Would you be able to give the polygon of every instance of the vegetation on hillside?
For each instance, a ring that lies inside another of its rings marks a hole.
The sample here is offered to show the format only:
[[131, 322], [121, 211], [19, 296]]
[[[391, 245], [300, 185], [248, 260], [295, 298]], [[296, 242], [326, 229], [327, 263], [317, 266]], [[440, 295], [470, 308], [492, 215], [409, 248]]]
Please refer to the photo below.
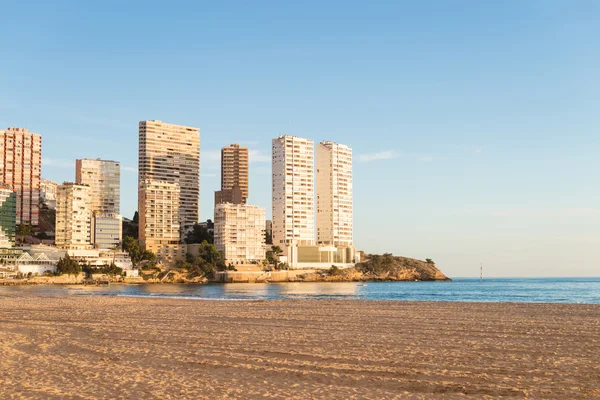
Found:
[[359, 272], [375, 279], [414, 280], [449, 280], [444, 274], [435, 267], [435, 263], [430, 259], [423, 261], [410, 258], [393, 256], [392, 254], [387, 253], [382, 255], [365, 255], [365, 261], [356, 265], [355, 269]]

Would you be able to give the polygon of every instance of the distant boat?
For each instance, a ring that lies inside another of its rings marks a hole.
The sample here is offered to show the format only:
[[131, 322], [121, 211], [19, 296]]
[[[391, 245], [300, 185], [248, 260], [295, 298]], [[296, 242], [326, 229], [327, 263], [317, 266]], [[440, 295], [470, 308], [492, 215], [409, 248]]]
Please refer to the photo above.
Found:
[[367, 286], [367, 284], [363, 284], [365, 283], [361, 284], [356, 285], [358, 286]]

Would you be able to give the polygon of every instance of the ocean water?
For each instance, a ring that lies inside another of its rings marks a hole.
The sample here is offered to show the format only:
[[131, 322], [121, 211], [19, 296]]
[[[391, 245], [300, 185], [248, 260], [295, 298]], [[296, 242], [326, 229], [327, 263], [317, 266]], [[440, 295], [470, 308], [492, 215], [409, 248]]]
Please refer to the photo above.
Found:
[[427, 282], [305, 283], [237, 284], [222, 284], [206, 285], [184, 284], [130, 285], [115, 284], [108, 286], [0, 286], [0, 296], [27, 292], [43, 294], [83, 296], [118, 296], [224, 300], [341, 299], [411, 301], [503, 302], [528, 302], [600, 304], [600, 278], [516, 278], [484, 279], [481, 284], [479, 279], [467, 278], [457, 278], [450, 282]]

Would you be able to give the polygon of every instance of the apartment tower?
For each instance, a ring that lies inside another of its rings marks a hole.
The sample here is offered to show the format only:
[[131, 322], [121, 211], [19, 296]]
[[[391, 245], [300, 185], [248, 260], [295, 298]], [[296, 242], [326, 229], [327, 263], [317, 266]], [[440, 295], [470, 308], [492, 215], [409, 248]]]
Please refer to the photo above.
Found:
[[353, 205], [352, 182], [352, 149], [348, 146], [328, 141], [323, 141], [316, 147], [316, 193], [317, 211], [316, 215], [317, 227], [317, 243], [343, 247], [351, 246], [353, 241]]
[[58, 183], [53, 181], [41, 178], [40, 183], [40, 198], [41, 202], [47, 206], [50, 210], [55, 210], [56, 206], [56, 196], [58, 187]]
[[39, 225], [39, 212], [41, 165], [42, 140], [40, 135], [23, 128], [9, 128], [5, 130], [0, 130], [0, 182], [11, 186], [16, 193], [16, 225], [26, 224]]
[[76, 183], [82, 185], [88, 185], [90, 189], [91, 204], [90, 209], [92, 216], [91, 242], [97, 248], [108, 249], [118, 246], [122, 240], [122, 218], [120, 215], [120, 163], [115, 161], [96, 159], [78, 159], [76, 162]]
[[226, 263], [238, 264], [242, 264], [253, 261], [262, 261], [265, 257], [265, 210], [256, 206], [241, 204], [224, 203], [215, 205], [215, 216], [214, 229], [215, 245], [218, 251], [223, 252]]
[[0, 248], [12, 248], [15, 244], [16, 218], [16, 194], [9, 185], [0, 184]]
[[[143, 193], [144, 188], [153, 187], [146, 184], [142, 185], [145, 181], [160, 182], [175, 185], [179, 188], [178, 224], [181, 228], [178, 239], [183, 239], [186, 235], [199, 220], [199, 182], [200, 160], [200, 134], [198, 128], [168, 124], [157, 120], [139, 121], [139, 178], [140, 198], [151, 198]], [[139, 233], [147, 238], [158, 241], [164, 240], [171, 241], [171, 237], [166, 238], [149, 236], [159, 234], [159, 231], [146, 230], [141, 220], [141, 215], [146, 213], [145, 209], [148, 205], [140, 201], [139, 207], [140, 219]]]
[[281, 246], [297, 244], [301, 245], [314, 244], [315, 239], [314, 233], [314, 144], [312, 140], [285, 135], [272, 140], [272, 210], [273, 244]]
[[140, 183], [138, 198], [139, 216], [139, 240], [142, 249], [151, 251], [156, 254], [158, 259], [167, 263], [172, 263], [175, 259], [185, 257], [186, 253], [185, 245], [180, 245], [180, 191], [179, 184], [161, 181], [145, 180]]
[[[237, 144], [233, 144], [222, 148], [221, 153], [221, 193], [217, 192], [215, 196], [215, 204], [227, 202], [238, 204], [245, 204], [248, 198], [249, 191], [248, 186], [248, 165], [249, 163], [248, 148]], [[234, 192], [237, 187], [241, 193], [241, 200]]]
[[58, 187], [56, 203], [56, 223], [55, 242], [57, 247], [65, 249], [78, 250], [91, 248], [91, 241], [92, 237], [91, 228], [91, 188], [86, 185], [82, 185], [70, 182], [65, 182]]

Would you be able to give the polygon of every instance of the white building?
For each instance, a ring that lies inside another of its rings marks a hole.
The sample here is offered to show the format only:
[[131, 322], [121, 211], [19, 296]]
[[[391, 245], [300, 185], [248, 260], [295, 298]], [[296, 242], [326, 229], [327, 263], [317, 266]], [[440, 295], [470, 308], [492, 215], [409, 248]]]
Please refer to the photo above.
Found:
[[215, 220], [214, 225], [215, 245], [218, 251], [223, 252], [226, 263], [241, 264], [253, 261], [261, 261], [265, 259], [265, 210], [256, 206], [240, 204], [224, 203], [215, 205]]
[[40, 198], [41, 202], [47, 206], [50, 210], [55, 210], [56, 206], [56, 198], [58, 186], [58, 183], [47, 179], [41, 179], [40, 184]]
[[316, 157], [316, 178], [317, 212], [316, 216], [317, 222], [317, 243], [336, 246], [351, 246], [353, 242], [353, 204], [352, 181], [352, 149], [348, 146], [332, 142], [326, 141], [321, 143], [317, 146]]
[[307, 245], [314, 244], [315, 239], [314, 230], [314, 144], [312, 140], [286, 135], [272, 140], [272, 210], [273, 244], [278, 245], [284, 250], [288, 244], [298, 244]]
[[66, 182], [58, 187], [57, 195], [56, 214], [56, 227], [55, 242], [57, 247], [65, 249], [86, 249], [91, 247], [91, 215], [90, 206], [91, 202], [90, 191], [90, 187], [86, 185], [80, 185], [70, 182]]

